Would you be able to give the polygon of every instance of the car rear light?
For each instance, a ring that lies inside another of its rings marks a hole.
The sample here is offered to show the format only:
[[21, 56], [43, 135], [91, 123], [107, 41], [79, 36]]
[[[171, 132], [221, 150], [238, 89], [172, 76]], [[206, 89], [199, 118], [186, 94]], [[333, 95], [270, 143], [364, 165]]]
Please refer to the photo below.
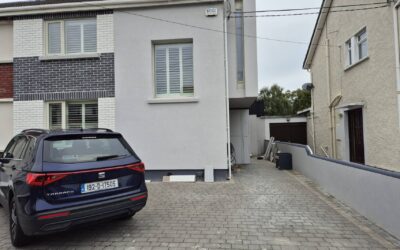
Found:
[[45, 186], [55, 182], [67, 176], [67, 174], [42, 174], [32, 173], [28, 173], [26, 177], [26, 183], [31, 186]]
[[143, 163], [138, 163], [136, 164], [128, 165], [127, 168], [132, 170], [135, 171], [143, 173], [145, 172], [145, 167]]
[[148, 196], [146, 195], [139, 195], [141, 196], [134, 197], [129, 200], [133, 201], [137, 201], [143, 199], [144, 199]]
[[61, 217], [66, 217], [70, 215], [70, 212], [66, 211], [67, 212], [62, 212], [50, 214], [42, 215], [37, 218], [41, 220], [47, 219], [51, 219]]

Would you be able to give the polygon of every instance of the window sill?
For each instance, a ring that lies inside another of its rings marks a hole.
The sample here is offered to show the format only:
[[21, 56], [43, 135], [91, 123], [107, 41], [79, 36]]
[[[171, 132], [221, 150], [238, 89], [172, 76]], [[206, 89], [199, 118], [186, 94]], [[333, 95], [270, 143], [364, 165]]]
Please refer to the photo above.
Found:
[[68, 55], [51, 55], [38, 57], [40, 61], [57, 60], [67, 60], [78, 59], [95, 58], [99, 58], [101, 54], [97, 53], [90, 53], [86, 54]]
[[347, 71], [360, 64], [365, 61], [369, 59], [369, 56], [366, 56], [366, 57], [358, 61], [351, 65], [346, 66], [344, 70], [345, 71]]
[[166, 104], [183, 103], [198, 103], [199, 101], [199, 99], [195, 97], [186, 97], [188, 98], [183, 97], [181, 98], [152, 98], [147, 101], [150, 104]]

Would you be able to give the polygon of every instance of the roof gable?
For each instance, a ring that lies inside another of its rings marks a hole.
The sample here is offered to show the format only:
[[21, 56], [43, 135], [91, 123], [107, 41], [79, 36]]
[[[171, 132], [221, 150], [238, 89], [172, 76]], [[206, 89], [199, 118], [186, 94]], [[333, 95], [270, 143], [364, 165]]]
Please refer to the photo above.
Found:
[[[319, 14], [317, 21], [315, 25], [313, 33], [308, 49], [303, 65], [304, 70], [305, 69], [310, 69], [314, 55], [319, 43], [322, 33], [324, 27], [328, 16], [329, 14], [330, 7], [332, 6], [333, 0], [323, 0]], [[327, 11], [323, 10], [327, 9]]]

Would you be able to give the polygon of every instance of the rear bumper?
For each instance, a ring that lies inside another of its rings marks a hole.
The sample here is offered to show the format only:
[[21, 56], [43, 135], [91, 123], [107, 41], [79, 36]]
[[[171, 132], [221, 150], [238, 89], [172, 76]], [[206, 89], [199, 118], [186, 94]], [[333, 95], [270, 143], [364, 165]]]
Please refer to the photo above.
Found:
[[[20, 215], [19, 218], [21, 226], [25, 234], [30, 236], [37, 235], [43, 235], [58, 232], [65, 231], [75, 226], [108, 219], [130, 213], [134, 213], [142, 209], [145, 205], [147, 201], [147, 192], [145, 193], [141, 193], [131, 196], [100, 202], [93, 204], [69, 208], [67, 209], [59, 210], [44, 214], [39, 214], [32, 216]], [[55, 217], [47, 219], [40, 219], [40, 216], [56, 214], [62, 214], [65, 213], [69, 215], [61, 217]]]

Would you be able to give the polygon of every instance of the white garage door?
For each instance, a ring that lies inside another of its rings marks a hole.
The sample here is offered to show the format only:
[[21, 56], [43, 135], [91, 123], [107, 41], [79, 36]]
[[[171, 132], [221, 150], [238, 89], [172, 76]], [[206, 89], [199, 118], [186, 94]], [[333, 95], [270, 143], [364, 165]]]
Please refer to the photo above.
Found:
[[12, 137], [13, 137], [13, 106], [12, 102], [0, 102], [0, 151], [3, 151]]

